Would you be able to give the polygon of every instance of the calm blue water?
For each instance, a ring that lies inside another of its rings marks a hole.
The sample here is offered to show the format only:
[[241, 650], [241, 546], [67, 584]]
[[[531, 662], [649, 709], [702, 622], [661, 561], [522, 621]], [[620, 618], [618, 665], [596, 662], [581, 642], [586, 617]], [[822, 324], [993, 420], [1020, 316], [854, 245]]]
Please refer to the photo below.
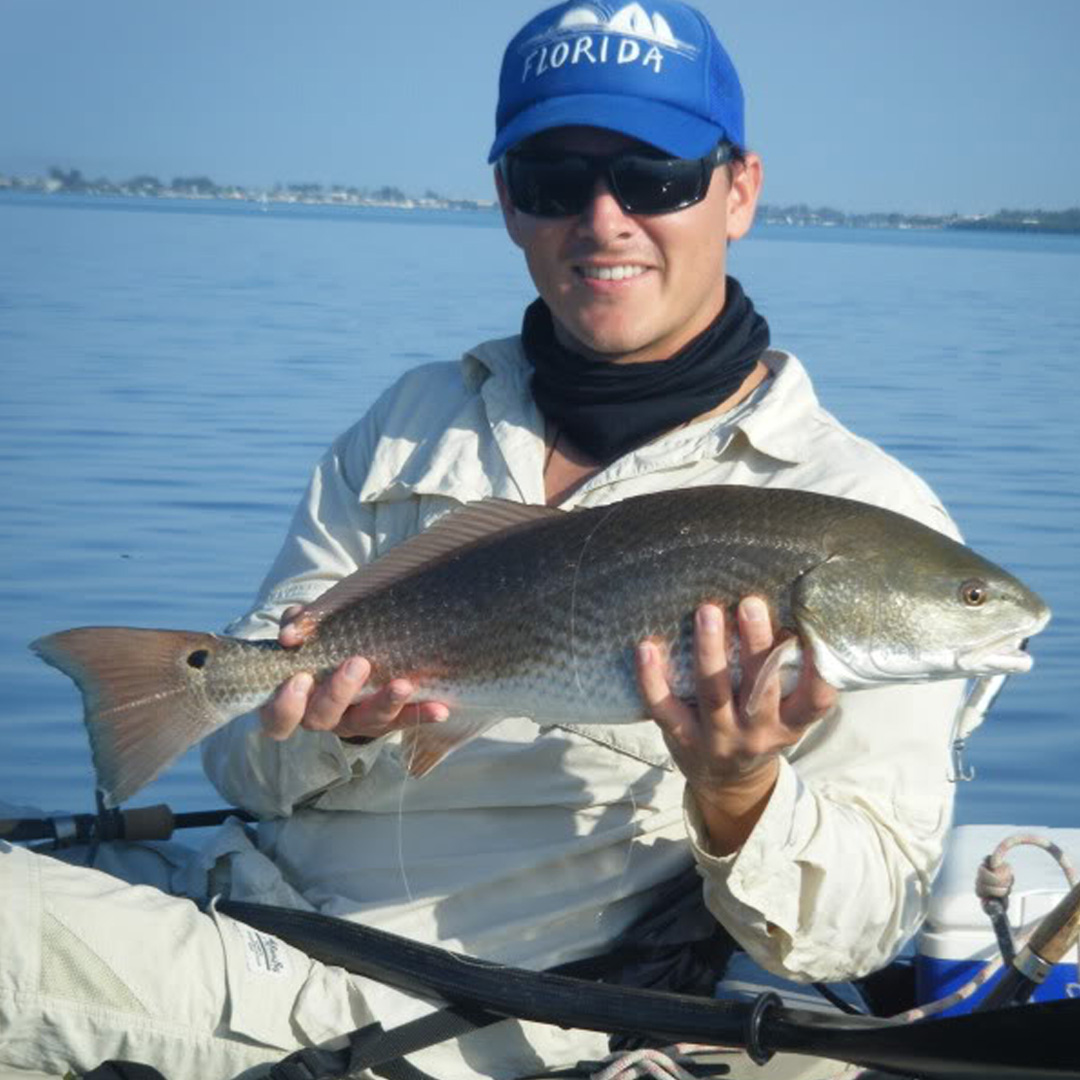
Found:
[[[495, 215], [352, 210], [0, 195], [0, 463], [0, 672], [6, 692], [0, 719], [0, 800], [75, 811], [92, 808], [92, 778], [74, 689], [24, 648], [37, 635], [86, 622], [216, 629], [246, 606], [274, 553], [312, 465], [332, 436], [352, 422], [400, 370], [428, 359], [452, 357], [481, 339], [515, 331], [532, 288]], [[1080, 754], [1074, 671], [1080, 637], [1080, 481], [1074, 368], [1080, 332], [1080, 238], [768, 228], [735, 248], [734, 270], [772, 324], [775, 342], [798, 353], [811, 369], [828, 408], [919, 470], [943, 496], [973, 545], [1018, 572], [1053, 604], [1056, 619], [1034, 643], [1035, 672], [1013, 680], [969, 751], [979, 779], [960, 789], [959, 820], [1080, 826], [1075, 793]], [[191, 754], [137, 799], [193, 809], [220, 805]]]

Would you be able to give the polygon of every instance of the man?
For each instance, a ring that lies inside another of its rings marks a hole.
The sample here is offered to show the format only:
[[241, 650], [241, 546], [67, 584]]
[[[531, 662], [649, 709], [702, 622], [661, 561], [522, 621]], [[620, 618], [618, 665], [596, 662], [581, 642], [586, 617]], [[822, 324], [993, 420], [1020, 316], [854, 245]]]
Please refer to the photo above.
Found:
[[[400, 680], [358, 703], [369, 665], [356, 657], [318, 689], [302, 674], [286, 684], [256, 726], [233, 725], [207, 742], [205, 766], [226, 797], [281, 820], [263, 832], [263, 846], [306, 897], [322, 907], [500, 960], [540, 967], [599, 950], [644, 906], [651, 887], [686, 863], [689, 835], [711, 909], [747, 952], [772, 971], [797, 980], [843, 978], [884, 964], [919, 921], [951, 809], [945, 752], [961, 687], [950, 684], [836, 695], [810, 671], [783, 700], [775, 684], [752, 717], [727, 679], [725, 638], [737, 631], [750, 680], [773, 641], [762, 604], [748, 597], [732, 627], [708, 604], [697, 615], [698, 684], [696, 709], [671, 695], [654, 648], [644, 644], [639, 660], [641, 692], [659, 726], [548, 730], [508, 720], [416, 783], [403, 778], [392, 733], [411, 723], [438, 723], [448, 712], [440, 703], [409, 704], [414, 688]], [[282, 614], [463, 503], [490, 496], [563, 506], [597, 505], [656, 489], [718, 482], [808, 488], [884, 504], [953, 533], [941, 506], [915, 477], [821, 411], [796, 359], [767, 349], [765, 326], [726, 271], [727, 245], [748, 231], [761, 185], [762, 162], [747, 149], [738, 77], [702, 16], [676, 3], [609, 11], [566, 3], [530, 21], [505, 51], [492, 162], [509, 237], [522, 249], [541, 298], [526, 314], [523, 337], [481, 345], [457, 363], [432, 365], [407, 375], [322, 460], [255, 612], [236, 627], [243, 634], [273, 635]], [[347, 870], [331, 853], [352, 844]], [[295, 645], [301, 636], [286, 624], [280, 641]]]
[[[225, 796], [265, 818], [256, 842], [237, 826], [221, 832], [199, 863], [212, 892], [321, 910], [500, 962], [540, 968], [599, 953], [640, 916], [661, 883], [696, 864], [709, 910], [747, 954], [774, 974], [795, 981], [844, 979], [884, 965], [920, 922], [952, 808], [946, 752], [961, 686], [941, 684], [837, 694], [808, 669], [788, 696], [771, 683], [752, 715], [727, 675], [727, 640], [737, 634], [747, 687], [774, 641], [764, 604], [747, 597], [733, 626], [708, 603], [695, 616], [696, 704], [673, 695], [655, 646], [643, 642], [637, 659], [641, 693], [656, 724], [543, 728], [510, 718], [453, 754], [422, 781], [407, 778], [397, 748], [401, 727], [444, 722], [446, 705], [410, 702], [415, 688], [400, 679], [359, 702], [371, 666], [356, 656], [318, 688], [306, 674], [290, 679], [260, 717], [228, 726], [205, 743], [205, 768]], [[330, 585], [464, 503], [491, 496], [568, 507], [606, 504], [640, 492], [713, 483], [802, 488], [877, 502], [954, 533], [946, 514], [920, 480], [822, 411], [796, 358], [768, 348], [768, 328], [726, 270], [727, 246], [750, 229], [763, 169], [745, 142], [742, 93], [733, 66], [701, 14], [672, 0], [647, 7], [565, 3], [535, 17], [511, 42], [504, 57], [492, 164], [509, 236], [522, 250], [541, 298], [527, 310], [522, 336], [480, 345], [458, 363], [434, 364], [407, 374], [322, 459], [255, 609], [233, 631], [296, 645], [302, 633], [287, 617]], [[223, 1076], [376, 1018], [390, 1027], [426, 1010], [407, 995], [312, 964], [219, 916], [215, 920], [96, 876], [92, 887], [47, 867], [43, 895], [71, 897], [50, 916], [71, 934], [74, 913], [122, 904], [134, 938], [148, 909], [184, 947], [174, 969], [204, 979], [177, 978], [176, 1016], [164, 1016], [160, 996], [125, 950], [107, 956], [114, 1015], [83, 1031], [62, 1004], [78, 990], [51, 956], [94, 967], [66, 937], [43, 946], [41, 970], [53, 972], [40, 1002], [67, 1060], [126, 1055], [184, 1075]], [[507, 1022], [412, 1057], [435, 1077], [522, 1075], [604, 1054], [601, 1036]], [[183, 888], [207, 887], [189, 867]]]

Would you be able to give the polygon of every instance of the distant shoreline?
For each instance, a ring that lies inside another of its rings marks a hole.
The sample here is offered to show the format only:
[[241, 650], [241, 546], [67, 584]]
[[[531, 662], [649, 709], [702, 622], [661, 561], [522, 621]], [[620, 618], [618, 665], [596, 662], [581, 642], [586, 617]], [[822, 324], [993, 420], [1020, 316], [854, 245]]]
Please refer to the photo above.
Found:
[[[410, 196], [394, 186], [371, 189], [313, 184], [277, 185], [270, 189], [245, 188], [237, 185], [219, 185], [206, 177], [174, 178], [168, 185], [149, 175], [118, 182], [105, 179], [88, 180], [76, 169], [66, 171], [53, 167], [47, 177], [0, 175], [0, 192], [20, 192], [48, 195], [114, 196], [136, 198], [216, 200], [253, 203], [267, 209], [274, 204], [294, 204], [408, 210], [443, 210], [491, 213], [498, 210], [497, 201], [451, 198], [429, 190], [421, 197]], [[1033, 210], [1001, 210], [994, 214], [915, 215], [892, 212], [852, 214], [826, 207], [812, 208], [804, 204], [782, 206], [764, 203], [759, 206], [756, 219], [759, 224], [825, 228], [859, 228], [938, 231], [944, 230], [1014, 232], [1048, 234], [1080, 234], [1080, 207], [1059, 211]]]
[[0, 192], [11, 191], [50, 195], [118, 196], [140, 198], [218, 200], [255, 203], [266, 206], [274, 204], [297, 204], [387, 208], [492, 211], [498, 208], [495, 200], [474, 200], [447, 197], [430, 190], [420, 197], [413, 197], [392, 186], [368, 189], [336, 185], [328, 188], [318, 184], [277, 185], [270, 189], [247, 188], [237, 185], [220, 185], [206, 177], [176, 178], [165, 184], [153, 176], [143, 175], [119, 182], [102, 178], [90, 180], [74, 169], [66, 171], [53, 167], [46, 177], [0, 175]]

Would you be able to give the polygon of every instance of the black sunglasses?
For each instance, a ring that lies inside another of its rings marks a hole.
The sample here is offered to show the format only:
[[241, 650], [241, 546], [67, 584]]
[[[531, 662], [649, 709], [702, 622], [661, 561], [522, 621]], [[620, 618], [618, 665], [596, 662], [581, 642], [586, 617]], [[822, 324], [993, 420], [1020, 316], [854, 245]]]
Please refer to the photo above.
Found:
[[722, 141], [713, 151], [700, 159], [682, 159], [644, 151], [632, 151], [606, 156], [522, 150], [508, 152], [498, 164], [513, 207], [534, 216], [553, 218], [579, 215], [592, 201], [598, 178], [603, 177], [624, 212], [641, 215], [658, 215], [677, 212], [705, 199], [715, 167], [733, 160], [733, 146]]

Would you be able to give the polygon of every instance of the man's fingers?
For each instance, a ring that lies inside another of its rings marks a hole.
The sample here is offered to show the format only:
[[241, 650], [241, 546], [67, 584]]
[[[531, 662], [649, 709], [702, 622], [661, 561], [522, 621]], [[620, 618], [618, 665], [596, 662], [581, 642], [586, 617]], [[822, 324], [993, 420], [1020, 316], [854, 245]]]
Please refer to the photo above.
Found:
[[773, 634], [769, 609], [764, 600], [756, 596], [748, 596], [741, 601], [738, 608], [738, 620], [743, 659], [747, 664], [760, 663], [771, 649], [773, 642]]
[[281, 614], [278, 643], [287, 648], [294, 648], [300, 646], [311, 637], [317, 627], [317, 623], [314, 619], [301, 617], [305, 605], [298, 604], [287, 607]]
[[302, 721], [306, 710], [313, 685], [313, 677], [304, 671], [293, 676], [280, 687], [272, 700], [260, 710], [260, 719], [265, 734], [276, 740], [283, 740], [289, 737]]
[[303, 719], [303, 726], [310, 730], [331, 730], [337, 727], [347, 709], [357, 700], [370, 674], [370, 664], [364, 657], [352, 657], [338, 668], [329, 679], [324, 681], [311, 697], [308, 708]]
[[836, 706], [838, 691], [819, 677], [809, 650], [803, 650], [803, 668], [798, 683], [792, 693], [783, 699], [781, 707], [782, 720], [789, 727], [801, 729], [825, 717]]
[[639, 689], [649, 715], [666, 731], [670, 734], [687, 722], [691, 714], [687, 706], [674, 695], [670, 687], [663, 655], [654, 642], [642, 642], [636, 650], [636, 669]]
[[439, 723], [449, 718], [450, 710], [445, 704], [437, 701], [427, 701], [413, 704], [407, 708], [414, 711], [414, 720], [419, 723]]
[[[740, 711], [744, 719], [752, 721], [757, 716], [778, 705], [780, 696], [779, 679], [774, 677], [761, 686], [757, 686], [758, 674], [773, 648], [773, 633], [770, 613], [767, 605], [760, 597], [748, 596], [741, 601], [738, 608], [741, 676], [740, 697], [743, 707]], [[746, 709], [752, 693], [754, 702], [753, 716]]]
[[377, 738], [409, 723], [435, 723], [447, 719], [450, 711], [445, 704], [435, 701], [411, 703], [416, 688], [408, 680], [396, 679], [372, 694], [363, 697], [362, 692], [371, 674], [371, 665], [364, 657], [352, 657], [316, 687], [310, 673], [298, 673], [284, 683], [271, 701], [259, 713], [265, 734], [274, 739], [285, 740], [300, 726], [313, 731], [332, 731], [343, 737], [364, 736]]
[[283, 647], [290, 648], [299, 646], [304, 640], [299, 627], [293, 625], [293, 621], [303, 608], [302, 604], [294, 604], [285, 608], [280, 617], [280, 624], [278, 641]]
[[413, 692], [412, 684], [402, 679], [395, 679], [379, 690], [364, 706], [362, 710], [365, 724], [380, 728], [387, 728], [395, 724], [408, 704]]
[[728, 665], [727, 649], [723, 610], [714, 604], [703, 604], [695, 614], [694, 657], [697, 699], [700, 708], [706, 713], [714, 714], [730, 706], [732, 694]]

